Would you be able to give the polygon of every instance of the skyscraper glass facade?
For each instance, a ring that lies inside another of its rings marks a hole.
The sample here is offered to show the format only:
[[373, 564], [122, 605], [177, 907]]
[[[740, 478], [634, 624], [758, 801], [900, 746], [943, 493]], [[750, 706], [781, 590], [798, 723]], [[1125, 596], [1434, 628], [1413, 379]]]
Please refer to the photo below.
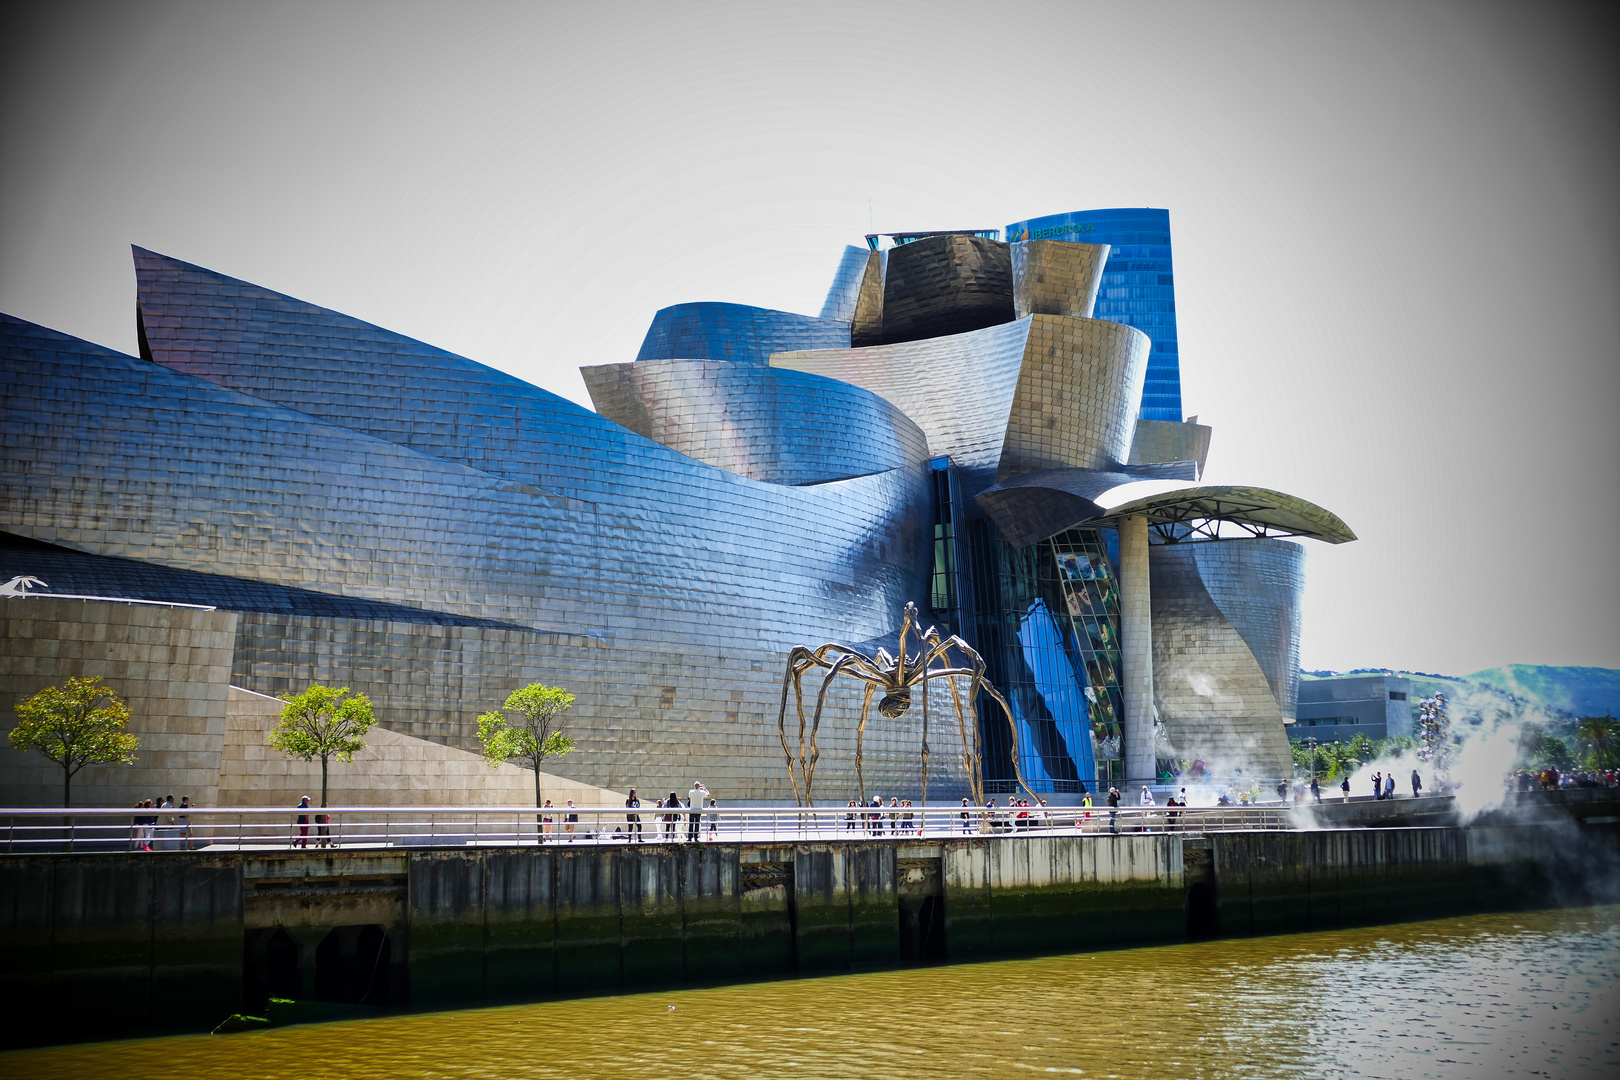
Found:
[[1143, 419], [1181, 422], [1182, 411], [1169, 212], [1153, 208], [1113, 208], [1050, 215], [1008, 225], [1005, 235], [1008, 243], [1042, 239], [1111, 245], [1093, 315], [1097, 318], [1131, 325], [1152, 339], [1140, 414]]

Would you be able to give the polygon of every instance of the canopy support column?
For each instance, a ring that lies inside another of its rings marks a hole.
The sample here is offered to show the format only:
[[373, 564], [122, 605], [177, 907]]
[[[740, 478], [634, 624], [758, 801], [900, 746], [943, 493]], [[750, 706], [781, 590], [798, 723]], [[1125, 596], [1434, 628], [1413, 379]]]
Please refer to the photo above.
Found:
[[1129, 515], [1118, 520], [1120, 558], [1121, 668], [1124, 709], [1123, 753], [1126, 777], [1143, 779], [1156, 777], [1155, 740], [1153, 722], [1154, 709], [1153, 660], [1149, 563], [1148, 518], [1142, 515]]

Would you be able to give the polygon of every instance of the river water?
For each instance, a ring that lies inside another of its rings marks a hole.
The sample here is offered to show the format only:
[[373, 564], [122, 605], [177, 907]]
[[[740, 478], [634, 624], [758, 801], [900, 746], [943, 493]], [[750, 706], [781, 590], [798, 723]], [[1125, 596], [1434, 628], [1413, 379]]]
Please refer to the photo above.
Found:
[[1100, 1078], [1283, 1077], [1620, 1077], [1620, 906], [1467, 917], [1362, 929], [1218, 941], [1050, 958], [912, 969], [365, 1020], [225, 1036], [186, 1036], [0, 1054], [0, 1076], [178, 1080], [360, 1078], [609, 1078], [613, 1080], [736, 1080], [759, 1078], [1087, 1076]]

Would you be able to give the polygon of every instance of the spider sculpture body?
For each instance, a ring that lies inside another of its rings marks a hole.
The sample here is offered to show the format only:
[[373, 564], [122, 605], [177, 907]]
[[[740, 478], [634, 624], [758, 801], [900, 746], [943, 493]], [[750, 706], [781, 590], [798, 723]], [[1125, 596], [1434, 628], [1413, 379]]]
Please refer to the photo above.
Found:
[[[886, 719], [897, 720], [911, 708], [914, 696], [921, 698], [922, 718], [921, 730], [922, 800], [926, 807], [929, 758], [929, 682], [943, 679], [948, 689], [962, 740], [962, 763], [976, 805], [984, 805], [982, 750], [976, 708], [981, 692], [996, 704], [1006, 719], [1012, 736], [1012, 764], [1020, 785], [1029, 790], [1018, 767], [1017, 729], [1007, 702], [986, 677], [984, 659], [959, 636], [943, 637], [935, 627], [921, 628], [915, 604], [907, 603], [893, 656], [881, 647], [872, 657], [850, 647], [830, 642], [813, 649], [797, 645], [790, 651], [778, 719], [780, 736], [799, 806], [813, 806], [813, 780], [820, 752], [816, 741], [828, 693], [837, 675], [846, 674], [865, 684], [857, 728], [855, 762], [860, 799], [865, 803], [862, 749], [873, 698], [882, 690], [877, 712]], [[807, 672], [825, 670], [811, 718], [807, 722], [801, 680]], [[785, 716], [790, 688], [796, 702], [798, 721], [798, 755], [791, 750]], [[915, 634], [920, 649], [908, 652], [908, 638]]]

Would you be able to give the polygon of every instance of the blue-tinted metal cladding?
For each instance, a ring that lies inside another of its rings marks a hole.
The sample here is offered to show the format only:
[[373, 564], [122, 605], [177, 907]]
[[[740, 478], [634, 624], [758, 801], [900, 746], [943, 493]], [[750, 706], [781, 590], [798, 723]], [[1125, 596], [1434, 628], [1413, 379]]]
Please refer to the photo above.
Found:
[[[151, 363], [0, 316], [0, 409], [6, 423], [0, 474], [0, 529], [40, 541], [197, 572], [463, 616], [472, 626], [266, 614], [262, 633], [242, 636], [237, 656], [250, 689], [284, 690], [275, 680], [341, 680], [371, 695], [382, 723], [408, 734], [466, 746], [477, 714], [528, 681], [565, 685], [580, 698], [570, 721], [581, 749], [561, 766], [567, 776], [605, 786], [679, 787], [698, 777], [741, 800], [789, 795], [772, 723], [786, 647], [803, 639], [860, 640], [892, 628], [905, 602], [926, 597], [932, 488], [926, 462], [854, 479], [796, 488], [756, 482], [704, 465], [520, 380], [344, 315], [146, 252], [138, 276]], [[895, 724], [867, 732], [867, 780], [900, 790], [914, 787], [917, 732]], [[821, 740], [830, 789], [852, 786], [856, 694], [840, 695]], [[562, 632], [490, 629], [479, 620], [508, 621]]]
[[1182, 413], [1169, 210], [1137, 207], [1081, 211], [1047, 216], [1008, 225], [1006, 235], [1008, 242], [1048, 239], [1112, 245], [1093, 313], [1095, 318], [1123, 323], [1141, 330], [1152, 339], [1140, 416], [1152, 420], [1182, 421]]
[[728, 303], [694, 301], [658, 310], [635, 359], [701, 359], [765, 365], [771, 352], [847, 347], [850, 343], [850, 322]]

